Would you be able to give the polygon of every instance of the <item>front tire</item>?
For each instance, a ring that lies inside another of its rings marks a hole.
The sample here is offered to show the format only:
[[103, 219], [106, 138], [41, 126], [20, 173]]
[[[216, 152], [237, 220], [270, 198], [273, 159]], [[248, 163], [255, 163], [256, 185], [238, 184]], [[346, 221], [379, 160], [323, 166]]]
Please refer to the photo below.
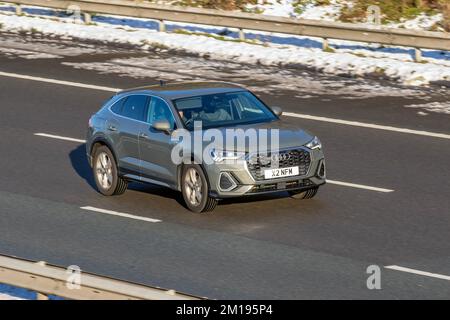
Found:
[[109, 148], [105, 146], [101, 146], [97, 148], [93, 156], [93, 171], [94, 177], [98, 191], [102, 194], [106, 196], [118, 195], [123, 194], [126, 190], [128, 186], [127, 181], [122, 178], [118, 176], [118, 169], [113, 155]]
[[307, 190], [301, 191], [290, 191], [288, 192], [291, 198], [296, 199], [310, 199], [315, 197], [318, 192], [319, 187], [315, 187]]
[[183, 197], [188, 209], [196, 213], [204, 213], [211, 212], [215, 208], [217, 204], [217, 200], [209, 196], [209, 184], [204, 173], [202, 169], [199, 165], [185, 165], [183, 168], [181, 185]]

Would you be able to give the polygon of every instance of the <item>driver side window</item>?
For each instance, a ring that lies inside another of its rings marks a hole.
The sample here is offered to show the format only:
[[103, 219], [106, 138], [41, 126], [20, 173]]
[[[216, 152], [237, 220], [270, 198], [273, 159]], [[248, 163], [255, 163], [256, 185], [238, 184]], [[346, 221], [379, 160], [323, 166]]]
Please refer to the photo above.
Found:
[[151, 125], [156, 122], [164, 120], [168, 121], [171, 126], [171, 130], [176, 129], [176, 123], [171, 111], [169, 107], [165, 101], [159, 98], [155, 97], [151, 97], [151, 98], [146, 121]]

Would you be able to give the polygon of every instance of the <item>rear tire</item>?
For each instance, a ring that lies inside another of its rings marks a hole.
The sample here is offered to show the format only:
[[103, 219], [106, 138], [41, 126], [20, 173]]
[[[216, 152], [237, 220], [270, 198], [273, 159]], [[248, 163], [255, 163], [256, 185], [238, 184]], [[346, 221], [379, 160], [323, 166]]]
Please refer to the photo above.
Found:
[[199, 165], [185, 165], [183, 168], [181, 185], [183, 197], [187, 207], [193, 212], [198, 213], [207, 213], [213, 211], [219, 201], [209, 196], [209, 184], [204, 173], [202, 169]]
[[310, 199], [314, 197], [315, 197], [318, 192], [319, 187], [316, 187], [314, 188], [302, 191], [288, 191], [289, 194], [291, 198], [296, 199]]
[[112, 153], [108, 147], [104, 146], [99, 146], [95, 151], [93, 158], [93, 172], [95, 181], [98, 191], [102, 194], [106, 196], [119, 195], [123, 194], [127, 189], [128, 185], [127, 181], [122, 178], [118, 176], [118, 170], [116, 162], [114, 157]]

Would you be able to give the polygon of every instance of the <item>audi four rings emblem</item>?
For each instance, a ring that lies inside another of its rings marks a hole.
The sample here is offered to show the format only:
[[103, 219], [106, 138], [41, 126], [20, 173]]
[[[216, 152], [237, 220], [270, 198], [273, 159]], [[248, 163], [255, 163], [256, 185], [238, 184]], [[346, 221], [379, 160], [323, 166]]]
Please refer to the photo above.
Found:
[[278, 162], [282, 161], [286, 161], [290, 159], [290, 155], [286, 153], [279, 154], [277, 153], [278, 154], [273, 154], [271, 158], [272, 158], [272, 161]]

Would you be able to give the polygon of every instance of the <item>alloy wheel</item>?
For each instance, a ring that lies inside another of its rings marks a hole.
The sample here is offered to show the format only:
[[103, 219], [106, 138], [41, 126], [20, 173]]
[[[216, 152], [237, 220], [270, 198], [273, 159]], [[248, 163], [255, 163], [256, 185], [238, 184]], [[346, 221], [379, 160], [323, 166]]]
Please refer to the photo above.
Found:
[[104, 190], [108, 190], [111, 188], [113, 181], [112, 162], [110, 158], [106, 152], [103, 152], [98, 155], [96, 163], [96, 170], [97, 180], [101, 186]]
[[202, 191], [203, 183], [202, 185], [202, 180], [199, 173], [198, 173], [196, 169], [190, 167], [186, 173], [185, 184], [185, 189], [187, 198], [190, 203], [195, 206], [198, 206], [202, 201], [203, 196]]

